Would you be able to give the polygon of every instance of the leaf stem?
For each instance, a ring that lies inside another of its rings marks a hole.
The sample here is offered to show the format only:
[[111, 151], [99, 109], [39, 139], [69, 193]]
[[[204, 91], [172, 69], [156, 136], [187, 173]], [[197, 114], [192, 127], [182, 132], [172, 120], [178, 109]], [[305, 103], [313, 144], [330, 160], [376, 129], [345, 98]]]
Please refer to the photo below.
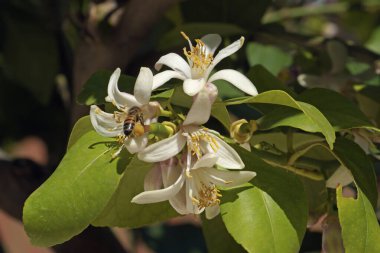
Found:
[[260, 156], [263, 160], [272, 165], [292, 172], [298, 175], [314, 180], [319, 181], [324, 180], [324, 175], [320, 171], [324, 164], [323, 162], [314, 159], [308, 158], [300, 158], [292, 165], [288, 165], [287, 155], [278, 155], [268, 152], [260, 150], [253, 149], [253, 153], [254, 152]]

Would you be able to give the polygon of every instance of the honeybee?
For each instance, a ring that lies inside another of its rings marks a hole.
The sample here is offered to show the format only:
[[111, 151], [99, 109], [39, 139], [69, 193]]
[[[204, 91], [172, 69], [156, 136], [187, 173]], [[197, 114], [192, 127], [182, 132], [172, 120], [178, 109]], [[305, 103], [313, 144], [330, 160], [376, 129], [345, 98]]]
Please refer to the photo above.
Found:
[[144, 132], [144, 125], [143, 114], [140, 108], [136, 106], [132, 106], [128, 111], [126, 119], [124, 120], [123, 127], [123, 132], [126, 137], [130, 136], [133, 132], [134, 135], [139, 136], [143, 134]]

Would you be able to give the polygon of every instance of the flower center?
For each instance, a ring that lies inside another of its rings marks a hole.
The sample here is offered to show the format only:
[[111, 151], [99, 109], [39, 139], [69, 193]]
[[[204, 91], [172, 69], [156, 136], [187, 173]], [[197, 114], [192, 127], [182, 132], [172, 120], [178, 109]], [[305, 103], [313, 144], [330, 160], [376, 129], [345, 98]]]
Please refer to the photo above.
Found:
[[204, 42], [199, 39], [195, 39], [196, 44], [195, 48], [194, 45], [193, 47], [191, 41], [187, 35], [183, 32], [181, 32], [181, 35], [189, 42], [190, 50], [189, 52], [186, 48], [183, 48], [184, 53], [188, 60], [191, 64], [192, 72], [192, 77], [194, 78], [198, 78], [202, 77], [204, 73], [209, 66], [212, 62], [213, 60], [213, 56], [211, 53], [207, 53], [207, 48], [204, 43]]
[[192, 154], [192, 155], [196, 155], [199, 160], [203, 155], [200, 142], [203, 141], [207, 142], [213, 150], [214, 152], [218, 152], [219, 146], [216, 140], [213, 136], [203, 129], [199, 129], [201, 130], [182, 134], [187, 137], [187, 146], [188, 150], [191, 150]]
[[217, 205], [220, 204], [220, 199], [218, 199], [222, 196], [219, 191], [214, 184], [206, 185], [202, 182], [202, 186], [198, 193], [198, 198], [193, 197], [193, 204], [198, 206], [199, 209]]

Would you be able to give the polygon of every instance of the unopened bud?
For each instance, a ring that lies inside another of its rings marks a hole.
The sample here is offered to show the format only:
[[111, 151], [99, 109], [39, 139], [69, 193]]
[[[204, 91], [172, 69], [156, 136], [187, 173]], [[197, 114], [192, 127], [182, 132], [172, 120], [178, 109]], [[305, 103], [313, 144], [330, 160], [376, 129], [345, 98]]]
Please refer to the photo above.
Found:
[[171, 122], [165, 121], [161, 123], [152, 123], [150, 126], [149, 134], [149, 138], [152, 139], [154, 138], [158, 140], [167, 138], [171, 136], [176, 132], [177, 128], [175, 124]]
[[246, 119], [242, 119], [232, 123], [230, 127], [230, 132], [231, 138], [232, 138], [237, 142], [241, 144], [246, 143], [249, 141], [252, 136], [252, 135], [257, 129], [257, 124], [255, 120], [250, 120], [249, 123]]

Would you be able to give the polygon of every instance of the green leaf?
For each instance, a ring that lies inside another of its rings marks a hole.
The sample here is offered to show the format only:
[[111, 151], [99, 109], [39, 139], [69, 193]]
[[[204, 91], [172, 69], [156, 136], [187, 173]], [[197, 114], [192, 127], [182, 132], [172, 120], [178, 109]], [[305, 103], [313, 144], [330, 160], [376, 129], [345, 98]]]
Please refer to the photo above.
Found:
[[263, 66], [259, 65], [255, 65], [248, 70], [247, 76], [252, 82], [256, 87], [259, 93], [260, 93], [271, 90], [281, 90], [287, 92], [290, 96], [295, 97], [295, 93], [290, 89], [286, 86], [278, 79], [266, 69]]
[[223, 192], [221, 208], [222, 218], [229, 232], [237, 242], [241, 244], [248, 252], [298, 252], [301, 243], [306, 229], [307, 217], [307, 207], [306, 196], [301, 182], [296, 176], [266, 163], [257, 156], [240, 148], [236, 149], [243, 160], [247, 169], [257, 172], [257, 176], [251, 181], [254, 186], [237, 188]]
[[91, 223], [96, 226], [113, 226], [134, 228], [144, 226], [156, 222], [165, 220], [178, 215], [170, 205], [168, 201], [151, 204], [139, 204], [131, 203], [132, 198], [143, 191], [144, 180], [145, 176], [153, 166], [153, 164], [140, 161], [135, 156], [127, 167], [117, 189], [113, 195], [107, 206], [94, 222]]
[[344, 166], [351, 171], [353, 177], [356, 183], [361, 189], [369, 200], [370, 200], [373, 206], [376, 207], [377, 199], [378, 195], [377, 190], [376, 176], [373, 164], [370, 159], [360, 147], [360, 146], [353, 142], [345, 138], [339, 137], [336, 141], [333, 150], [330, 150], [326, 145], [322, 143], [318, 143], [312, 144], [304, 149], [298, 151], [290, 158], [291, 162], [296, 160], [303, 155], [307, 155], [316, 149], [324, 148], [325, 150], [329, 152]]
[[242, 253], [246, 252], [231, 236], [228, 232], [222, 220], [220, 215], [219, 215], [212, 219], [205, 219], [202, 215], [202, 228], [203, 232], [206, 242], [209, 253]]
[[358, 107], [345, 97], [334, 91], [318, 88], [317, 88], [304, 91], [298, 98], [299, 100], [310, 104], [318, 108], [329, 121], [335, 129], [337, 131], [345, 129], [356, 128], [365, 128], [379, 131], [366, 117], [360, 110]]
[[226, 129], [229, 130], [231, 122], [228, 110], [227, 110], [226, 106], [221, 103], [217, 103], [212, 105], [211, 115], [216, 118], [219, 122], [221, 122]]
[[380, 252], [380, 228], [374, 211], [370, 202], [362, 191], [357, 187], [358, 193], [357, 199], [342, 197], [342, 188], [340, 185], [337, 189], [337, 199], [339, 218], [342, 229], [342, 234], [345, 251], [347, 253], [355, 253], [360, 252], [365, 253]]
[[51, 95], [55, 84], [55, 78], [59, 71], [59, 52], [56, 31], [47, 26], [45, 22], [34, 16], [19, 16], [5, 12], [5, 14], [0, 16], [0, 23], [4, 24], [5, 34], [2, 40], [2, 45], [4, 65], [4, 69], [6, 74], [10, 79], [19, 83], [29, 90], [37, 100], [43, 104], [47, 104], [50, 100]]
[[70, 135], [67, 147], [67, 149], [71, 148], [82, 136], [91, 131], [94, 130], [90, 118], [90, 116], [87, 116], [80, 118], [75, 124]]
[[360, 146], [353, 142], [347, 139], [343, 138], [338, 138], [333, 151], [337, 155], [338, 159], [344, 166], [350, 170], [354, 178], [356, 183], [366, 196], [366, 197], [372, 204], [375, 209], [378, 197], [376, 176], [372, 161], [371, 160], [360, 147]]
[[292, 63], [292, 58], [290, 54], [285, 52], [279, 48], [274, 46], [265, 45], [258, 43], [251, 42], [247, 44], [246, 52], [248, 61], [250, 66], [254, 66], [259, 64], [265, 67], [271, 74], [276, 75], [285, 68], [289, 67]]
[[313, 122], [316, 130], [324, 135], [331, 149], [335, 140], [335, 132], [333, 128], [329, 122], [319, 110], [313, 106], [309, 104], [302, 102], [297, 101], [284, 91], [278, 90], [270, 90], [262, 93], [254, 97], [247, 97], [232, 99], [225, 101], [225, 105], [234, 105], [247, 103], [254, 104], [259, 103], [286, 106], [302, 111], [304, 115], [308, 118], [308, 123]]
[[[102, 104], [106, 103], [105, 98], [107, 95], [107, 90], [109, 79], [113, 72], [106, 70], [102, 70], [93, 74], [89, 79], [84, 85], [82, 89], [77, 98], [77, 103], [85, 105]], [[133, 91], [136, 78], [129, 76], [125, 75], [121, 75], [118, 82], [120, 91], [126, 92], [132, 95]]]
[[46, 182], [45, 182], [26, 200], [24, 208], [23, 219], [26, 231], [34, 245], [43, 246], [50, 246], [64, 242], [83, 231], [99, 214], [107, 204], [112, 195], [116, 189], [124, 169], [129, 161], [127, 154], [123, 154], [123, 158], [112, 159], [112, 151], [109, 146], [115, 144], [112, 139], [99, 136], [95, 131], [90, 131], [82, 136], [68, 151], [58, 167]]
[[183, 47], [187, 47], [187, 43], [180, 33], [182, 31], [193, 40], [194, 39], [200, 38], [207, 34], [212, 33], [216, 33], [222, 36], [226, 36], [241, 35], [248, 33], [245, 30], [236, 25], [231, 24], [227, 23], [187, 23], [181, 25], [170, 31], [163, 36], [159, 42], [158, 49], [164, 51], [174, 48], [182, 46]]
[[260, 130], [267, 130], [275, 128], [281, 126], [288, 126], [300, 129], [304, 131], [313, 133], [320, 132], [318, 126], [308, 117], [301, 111], [297, 110], [293, 108], [286, 107], [282, 107], [274, 110], [257, 120], [258, 125]]

